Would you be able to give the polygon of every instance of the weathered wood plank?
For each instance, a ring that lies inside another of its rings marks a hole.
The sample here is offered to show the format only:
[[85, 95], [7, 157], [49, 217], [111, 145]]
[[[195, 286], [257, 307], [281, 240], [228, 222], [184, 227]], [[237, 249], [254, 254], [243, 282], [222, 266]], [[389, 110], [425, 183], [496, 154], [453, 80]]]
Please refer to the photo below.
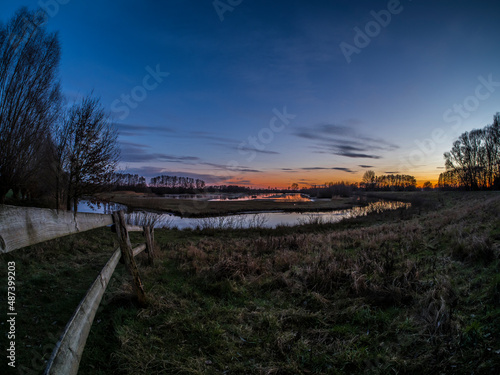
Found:
[[140, 276], [138, 271], [133, 252], [131, 244], [123, 211], [113, 212], [114, 223], [115, 221], [117, 235], [125, 264], [133, 279], [133, 283], [134, 289], [137, 295], [139, 304], [146, 305], [146, 297]]
[[77, 308], [73, 316], [68, 323], [62, 336], [54, 350], [44, 373], [46, 375], [70, 375], [77, 374], [83, 350], [96, 313], [103, 295], [121, 256], [121, 250], [117, 249], [102, 270]]
[[134, 257], [135, 257], [139, 254], [145, 250], [147, 249], [146, 244], [143, 244], [139, 245], [135, 248], [132, 251]]
[[143, 227], [139, 226], [137, 226], [127, 225], [127, 231], [130, 232], [141, 232], [143, 231]]
[[20, 207], [5, 205], [0, 205], [0, 253], [6, 253], [24, 247], [56, 238], [101, 227], [112, 224], [112, 215], [106, 215], [87, 213], [77, 213], [75, 216], [73, 212], [66, 211], [25, 207]]
[[150, 266], [154, 265], [154, 246], [152, 238], [152, 234], [153, 228], [145, 225], [144, 230], [144, 234], [146, 242], [146, 249], [148, 256], [148, 260]]

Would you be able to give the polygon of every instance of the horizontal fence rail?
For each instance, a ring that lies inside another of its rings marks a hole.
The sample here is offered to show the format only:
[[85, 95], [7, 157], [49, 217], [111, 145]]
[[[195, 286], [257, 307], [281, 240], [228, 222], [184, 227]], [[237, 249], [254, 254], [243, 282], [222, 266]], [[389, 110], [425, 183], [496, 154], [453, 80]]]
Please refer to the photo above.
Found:
[[141, 244], [132, 250], [133, 255], [134, 257], [136, 256], [145, 250], [146, 250], [147, 247], [146, 244]]
[[113, 273], [121, 257], [121, 250], [118, 248], [101, 271], [96, 279], [77, 308], [73, 316], [68, 323], [50, 358], [44, 374], [76, 374], [78, 370], [79, 365], [86, 341], [89, 333], [96, 313], [105, 291]]
[[[90, 287], [68, 323], [49, 360], [44, 375], [76, 375], [88, 336], [95, 316], [109, 282], [121, 258], [133, 279], [133, 286], [140, 305], [145, 305], [147, 301], [134, 257], [143, 252], [147, 252], [149, 264], [154, 265], [153, 228], [127, 225], [123, 211], [116, 212], [111, 215], [106, 215], [87, 213], [77, 213], [37, 208], [0, 205], [0, 253], [5, 253], [52, 239], [113, 224], [120, 246], [113, 254]], [[146, 242], [132, 248], [129, 236], [129, 231], [142, 231]]]
[[137, 226], [127, 225], [126, 228], [128, 232], [142, 232], [144, 228], [140, 226]]
[[32, 245], [52, 239], [105, 226], [113, 224], [112, 216], [99, 214], [85, 213], [76, 213], [59, 210], [44, 209], [28, 207], [19, 207], [4, 205], [0, 205], [0, 253], [6, 253], [24, 247]]

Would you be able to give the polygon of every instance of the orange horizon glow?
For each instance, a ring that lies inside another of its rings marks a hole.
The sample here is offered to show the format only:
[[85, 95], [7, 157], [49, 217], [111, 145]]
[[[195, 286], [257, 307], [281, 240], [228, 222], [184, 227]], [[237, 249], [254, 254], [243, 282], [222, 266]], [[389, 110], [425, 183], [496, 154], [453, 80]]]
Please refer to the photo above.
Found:
[[[360, 183], [362, 178], [362, 174], [355, 177], [345, 178], [345, 175], [340, 175], [328, 173], [311, 175], [307, 173], [302, 174], [298, 173], [294, 173], [291, 177], [290, 173], [280, 174], [273, 173], [272, 176], [266, 176], [268, 173], [264, 173], [256, 178], [250, 178], [250, 183], [239, 183], [239, 178], [232, 179], [232, 180], [225, 183], [220, 183], [216, 185], [235, 185], [246, 186], [254, 188], [268, 189], [267, 188], [287, 189], [295, 183], [299, 184], [299, 189], [304, 188], [309, 188], [315, 185], [320, 186], [330, 182], [337, 183], [343, 182], [348, 184], [355, 183]], [[415, 177], [417, 181], [417, 187], [422, 187], [425, 182], [430, 181], [434, 187], [438, 182], [437, 176], [432, 177], [428, 177], [425, 175]], [[306, 179], [308, 181], [302, 181]]]

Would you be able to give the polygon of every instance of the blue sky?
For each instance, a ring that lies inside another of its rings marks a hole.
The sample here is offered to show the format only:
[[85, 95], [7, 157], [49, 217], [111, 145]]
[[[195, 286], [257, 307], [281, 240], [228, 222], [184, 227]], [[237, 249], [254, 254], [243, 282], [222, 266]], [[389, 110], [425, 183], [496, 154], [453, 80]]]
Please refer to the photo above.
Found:
[[2, 21], [6, 21], [22, 4], [32, 9], [41, 6], [49, 10], [48, 30], [58, 31], [63, 46], [60, 73], [64, 93], [70, 102], [92, 91], [99, 96], [119, 129], [122, 152], [121, 169], [149, 177], [161, 174], [174, 174], [203, 178], [209, 183], [257, 186], [288, 186], [295, 182], [303, 186], [339, 180], [358, 181], [368, 168], [379, 174], [394, 172], [415, 175], [419, 181], [436, 180], [444, 164], [442, 155], [461, 132], [490, 124], [494, 113], [500, 111], [500, 27], [498, 20], [500, 6], [497, 1], [308, 1], [214, 0], [184, 1], [152, 1], [36, 0], [1, 2]]

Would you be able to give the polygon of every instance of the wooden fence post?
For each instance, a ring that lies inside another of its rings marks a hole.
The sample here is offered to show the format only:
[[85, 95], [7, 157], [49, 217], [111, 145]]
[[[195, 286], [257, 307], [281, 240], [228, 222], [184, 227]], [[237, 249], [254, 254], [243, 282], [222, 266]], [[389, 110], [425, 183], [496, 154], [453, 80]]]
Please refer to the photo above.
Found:
[[144, 227], [144, 233], [146, 244], [146, 251], [148, 255], [148, 260], [150, 265], [154, 265], [154, 244], [152, 238], [152, 233], [154, 229], [153, 227], [145, 226]]
[[139, 303], [142, 305], [146, 305], [146, 298], [142, 283], [139, 274], [136, 263], [134, 259], [132, 248], [127, 228], [123, 211], [113, 212], [113, 216], [115, 223], [120, 247], [125, 264], [129, 271], [133, 279], [133, 283], [135, 291], [137, 295]]

